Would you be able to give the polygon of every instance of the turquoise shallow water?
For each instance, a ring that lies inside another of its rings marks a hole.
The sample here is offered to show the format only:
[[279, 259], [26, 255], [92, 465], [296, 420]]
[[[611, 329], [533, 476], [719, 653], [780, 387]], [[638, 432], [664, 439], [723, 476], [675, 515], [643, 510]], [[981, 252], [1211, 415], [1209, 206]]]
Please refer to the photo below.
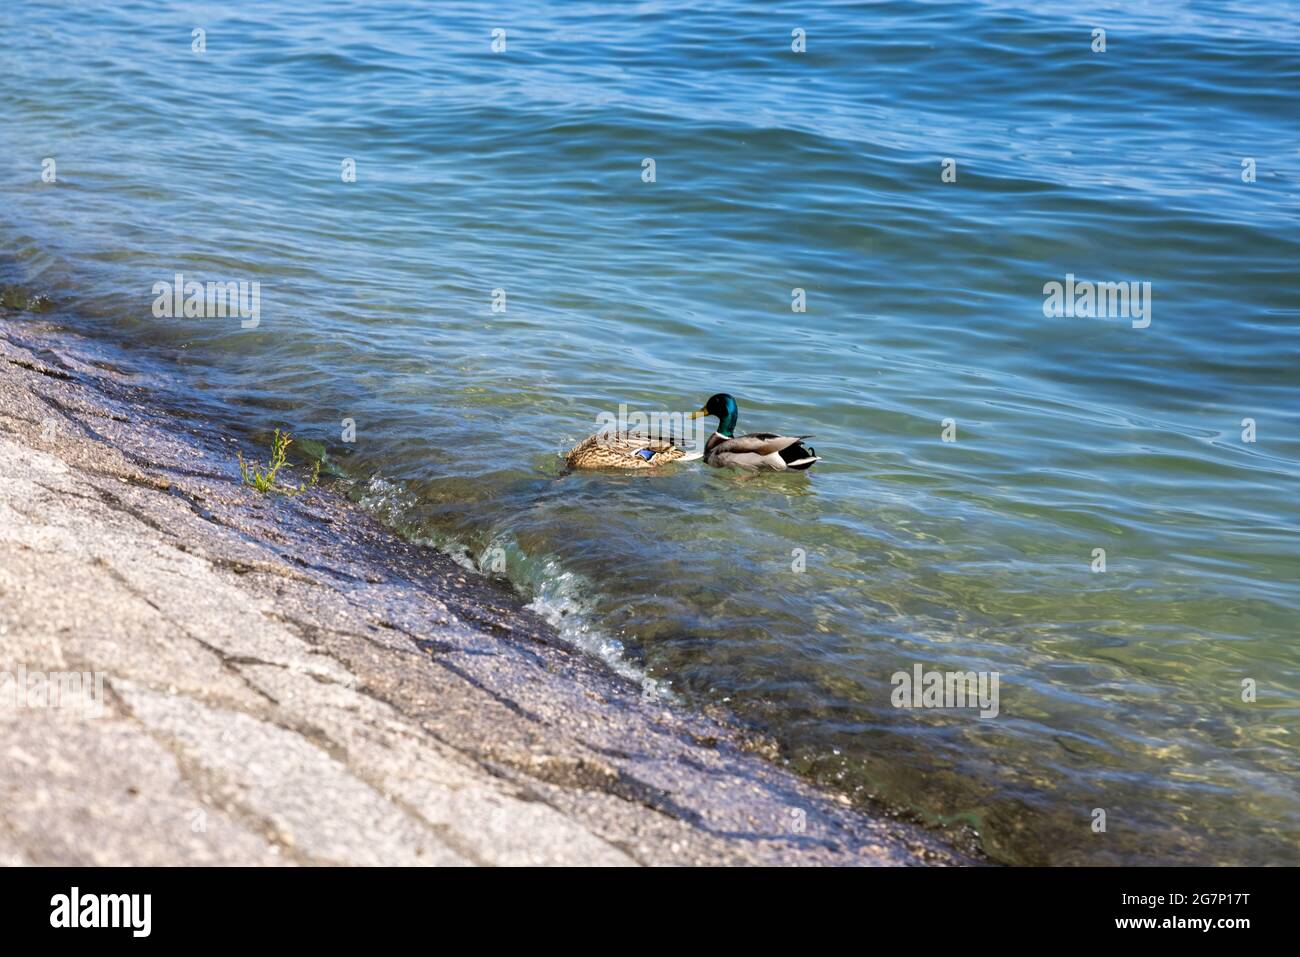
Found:
[[[10, 282], [51, 295], [62, 317], [176, 360], [196, 395], [252, 435], [280, 425], [328, 444], [363, 499], [405, 529], [506, 573], [581, 646], [690, 703], [723, 705], [775, 738], [786, 761], [827, 784], [977, 834], [995, 860], [1039, 863], [1300, 862], [1300, 583], [1298, 477], [1300, 11], [1288, 3], [998, 3], [525, 5], [376, 3], [62, 6], [18, 1], [0, 8], [0, 231]], [[740, 399], [740, 428], [810, 431], [823, 461], [808, 475], [747, 480], [689, 465], [654, 476], [561, 475], [559, 455], [610, 410], [689, 410], [723, 388]], [[894, 709], [889, 676], [917, 665], [1000, 673], [1000, 715]], [[261, 324], [151, 316], [152, 286], [179, 271], [194, 279], [261, 281]], [[1152, 283], [1152, 323], [1043, 316], [1043, 286], [1070, 273], [1082, 279]], [[793, 288], [806, 289], [807, 312], [791, 312]], [[790, 51], [794, 28], [806, 30], [807, 52]], [[1092, 52], [1094, 27], [1107, 29], [1106, 52]], [[957, 160], [956, 182], [941, 180], [943, 158]], [[356, 160], [357, 182], [341, 181], [343, 159]], [[206, 52], [192, 52], [193, 28], [206, 29]], [[1093, 832], [1093, 809], [1107, 810], [1107, 832]], [[1241, 701], [1242, 680], [1257, 682], [1258, 700]]]

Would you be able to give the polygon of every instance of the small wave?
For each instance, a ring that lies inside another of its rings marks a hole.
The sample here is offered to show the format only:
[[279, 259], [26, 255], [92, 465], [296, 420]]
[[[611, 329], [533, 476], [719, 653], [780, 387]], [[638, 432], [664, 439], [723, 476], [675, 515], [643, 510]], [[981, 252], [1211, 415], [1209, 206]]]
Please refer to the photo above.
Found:
[[568, 645], [599, 660], [617, 674], [637, 684], [646, 696], [673, 701], [668, 682], [652, 678], [627, 655], [624, 643], [595, 626], [594, 584], [570, 570], [566, 570], [556, 558], [530, 556], [511, 538], [497, 536], [476, 557], [467, 543], [453, 536], [429, 533], [413, 524], [409, 518], [419, 511], [419, 498], [409, 490], [377, 473], [356, 485], [350, 497], [376, 517], [412, 541], [438, 550], [469, 571], [502, 574], [528, 601], [525, 607], [541, 616]]
[[651, 678], [626, 655], [626, 649], [621, 641], [605, 633], [593, 624], [594, 608], [588, 596], [594, 592], [593, 587], [576, 573], [564, 569], [553, 559], [535, 560], [539, 571], [535, 576], [534, 596], [527, 606], [554, 627], [564, 641], [574, 647], [601, 660], [616, 673], [638, 684], [647, 696], [670, 697], [666, 683]]

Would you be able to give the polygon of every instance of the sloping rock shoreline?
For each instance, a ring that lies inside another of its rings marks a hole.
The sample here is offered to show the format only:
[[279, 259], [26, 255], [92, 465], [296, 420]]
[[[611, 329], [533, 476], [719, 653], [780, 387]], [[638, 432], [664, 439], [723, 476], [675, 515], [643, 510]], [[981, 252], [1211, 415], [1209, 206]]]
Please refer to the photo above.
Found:
[[[433, 550], [403, 541], [327, 484], [294, 498], [261, 495], [239, 483], [236, 441], [192, 415], [163, 407], [130, 356], [28, 314], [0, 309], [0, 674], [9, 674], [10, 697], [0, 690], [0, 864], [299, 864], [402, 865], [951, 864], [971, 862], [924, 828], [850, 807], [765, 759], [753, 742], [725, 722], [651, 697], [603, 665], [569, 648], [505, 584], [475, 575]], [[84, 673], [80, 696], [64, 693], [57, 708], [44, 696], [12, 694], [22, 674]]]

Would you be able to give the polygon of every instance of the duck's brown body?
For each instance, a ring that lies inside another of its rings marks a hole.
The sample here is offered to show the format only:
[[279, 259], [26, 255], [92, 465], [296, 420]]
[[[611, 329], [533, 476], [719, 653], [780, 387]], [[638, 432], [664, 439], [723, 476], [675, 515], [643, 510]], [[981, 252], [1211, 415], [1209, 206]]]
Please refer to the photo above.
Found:
[[608, 433], [601, 432], [592, 435], [573, 448], [566, 456], [566, 464], [569, 468], [584, 469], [618, 468], [623, 469], [653, 469], [686, 457], [688, 453], [668, 439], [650, 437], [644, 434], [632, 433]]

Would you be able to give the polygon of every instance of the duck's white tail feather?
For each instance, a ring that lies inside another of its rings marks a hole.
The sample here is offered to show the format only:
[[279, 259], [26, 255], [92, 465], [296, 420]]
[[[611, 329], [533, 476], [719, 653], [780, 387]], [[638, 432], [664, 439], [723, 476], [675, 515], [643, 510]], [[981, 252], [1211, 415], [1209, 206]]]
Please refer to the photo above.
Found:
[[677, 461], [685, 462], [696, 461], [703, 458], [704, 453], [700, 451], [692, 452], [686, 454], [680, 459]]

